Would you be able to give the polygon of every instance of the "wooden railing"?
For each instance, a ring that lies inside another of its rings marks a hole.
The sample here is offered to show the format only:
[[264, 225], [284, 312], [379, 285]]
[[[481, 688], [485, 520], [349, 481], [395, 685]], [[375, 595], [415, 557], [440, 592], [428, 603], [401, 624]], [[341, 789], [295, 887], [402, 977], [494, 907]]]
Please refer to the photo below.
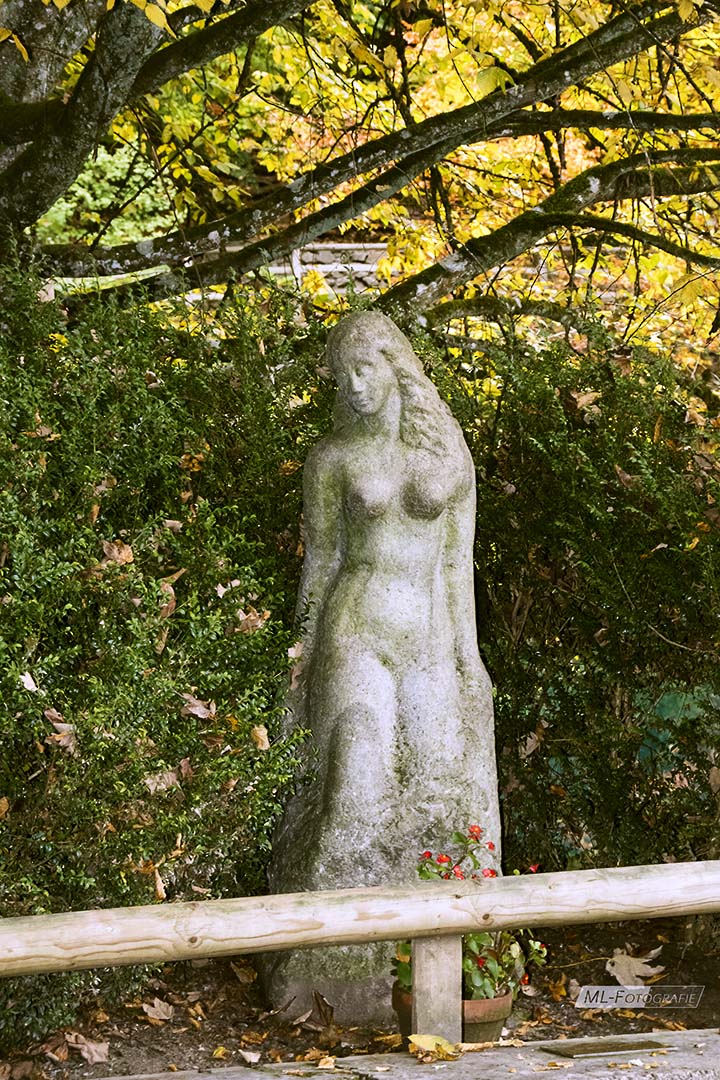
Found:
[[158, 905], [0, 919], [0, 974], [7, 976], [210, 957], [388, 940], [413, 940], [413, 1030], [438, 1033], [455, 1042], [461, 1038], [461, 935], [470, 931], [639, 919], [720, 912], [720, 860], [516, 876], [478, 881], [433, 882], [395, 888], [369, 888]]

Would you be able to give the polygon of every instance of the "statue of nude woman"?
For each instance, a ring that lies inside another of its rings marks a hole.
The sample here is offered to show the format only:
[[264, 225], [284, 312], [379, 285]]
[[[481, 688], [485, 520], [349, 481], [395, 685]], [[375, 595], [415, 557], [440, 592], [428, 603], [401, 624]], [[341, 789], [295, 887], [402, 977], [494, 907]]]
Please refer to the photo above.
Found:
[[[270, 879], [275, 893], [416, 882], [417, 854], [424, 848], [441, 849], [453, 831], [478, 822], [500, 847], [491, 686], [477, 647], [473, 591], [474, 467], [459, 426], [427, 377], [408, 340], [388, 317], [371, 311], [346, 316], [328, 335], [327, 358], [338, 385], [333, 431], [312, 449], [304, 468], [305, 558], [297, 612], [304, 621], [302, 678], [292, 711], [311, 730], [316, 757], [312, 783], [302, 786], [289, 805], [277, 836]], [[302, 954], [304, 970], [315, 962], [315, 984], [323, 993], [322, 956], [341, 960], [347, 949]], [[370, 953], [387, 955], [386, 946], [365, 946], [368, 963], [353, 966], [348, 978], [373, 976]], [[343, 963], [330, 962], [326, 972], [337, 999]]]

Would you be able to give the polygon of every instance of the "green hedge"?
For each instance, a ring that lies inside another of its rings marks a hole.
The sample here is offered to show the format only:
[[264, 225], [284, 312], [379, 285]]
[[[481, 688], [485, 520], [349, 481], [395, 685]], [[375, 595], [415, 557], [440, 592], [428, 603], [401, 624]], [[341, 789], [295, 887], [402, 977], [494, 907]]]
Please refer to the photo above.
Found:
[[437, 375], [471, 443], [478, 474], [477, 555], [480, 638], [495, 687], [507, 865], [539, 860], [547, 870], [719, 857], [718, 801], [710, 781], [720, 737], [720, 672], [717, 661], [720, 638], [720, 475], [717, 383], [702, 374], [693, 382], [668, 359], [640, 350], [615, 349], [601, 332], [580, 355], [567, 347], [533, 351], [517, 341], [485, 358], [479, 368], [437, 364]]
[[[272, 826], [292, 783], [300, 736], [283, 732], [282, 703], [301, 555], [301, 464], [310, 445], [329, 427], [333, 392], [321, 362], [326, 329], [318, 315], [270, 288], [190, 327], [185, 310], [37, 302], [37, 282], [5, 281], [0, 331], [0, 739], [0, 914], [7, 916], [168, 900], [262, 891]], [[613, 359], [612, 344], [601, 340], [580, 356], [568, 348], [532, 351], [517, 340], [472, 364], [439, 352], [426, 338], [417, 345], [466, 432], [478, 470], [477, 590], [481, 647], [496, 688], [498, 744], [508, 866], [541, 860], [545, 869], [713, 856], [718, 807], [708, 779], [718, 736], [718, 510], [717, 428], [701, 421], [691, 390], [717, 411], [711, 382], [690, 388], [671, 362], [639, 351]], [[0, 1047], [27, 1040], [71, 1019], [80, 995], [124, 993], [136, 975], [121, 971], [0, 982]]]
[[[15, 285], [0, 334], [0, 701], [0, 911], [4, 916], [151, 902], [163, 891], [168, 900], [253, 893], [262, 888], [271, 830], [294, 772], [298, 738], [282, 734], [282, 704], [301, 551], [299, 535], [301, 432], [288, 418], [299, 401], [307, 442], [318, 434], [301, 396], [313, 376], [319, 347], [307, 328], [285, 333], [295, 314], [274, 294], [266, 311], [231, 311], [222, 334], [184, 326], [184, 313], [91, 304], [72, 317], [58, 304], [37, 304], [37, 284]], [[0, 984], [0, 1042], [38, 1036], [46, 1027], [69, 1019], [80, 988], [98, 986], [94, 976], [74, 976], [63, 980]], [[54, 1005], [31, 987], [53, 985]]]

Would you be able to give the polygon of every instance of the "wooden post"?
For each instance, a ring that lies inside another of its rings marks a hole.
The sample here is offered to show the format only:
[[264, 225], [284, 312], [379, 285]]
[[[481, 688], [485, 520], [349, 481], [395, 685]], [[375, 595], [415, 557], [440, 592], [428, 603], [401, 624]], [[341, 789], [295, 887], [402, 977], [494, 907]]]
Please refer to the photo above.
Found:
[[421, 1034], [440, 1035], [452, 1043], [462, 1042], [462, 936], [455, 935], [441, 938], [417, 938], [412, 941], [412, 1033]]

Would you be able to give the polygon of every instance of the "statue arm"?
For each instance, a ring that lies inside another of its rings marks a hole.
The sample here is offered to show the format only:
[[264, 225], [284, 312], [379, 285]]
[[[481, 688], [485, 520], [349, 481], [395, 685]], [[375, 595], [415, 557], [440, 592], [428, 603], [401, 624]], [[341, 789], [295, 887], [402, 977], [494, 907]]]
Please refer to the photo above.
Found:
[[339, 465], [328, 442], [324, 440], [313, 448], [305, 463], [303, 481], [303, 504], [305, 553], [298, 600], [297, 621], [304, 620], [303, 651], [304, 665], [309, 662], [315, 640], [318, 617], [325, 596], [339, 566], [341, 555], [341, 532], [342, 528]]
[[474, 589], [474, 560], [473, 556], [476, 504], [473, 466], [468, 451], [464, 467], [468, 472], [467, 483], [463, 485], [463, 492], [448, 509], [444, 564], [444, 572], [450, 613], [453, 627], [456, 662], [462, 679], [485, 693], [490, 689], [489, 677], [481, 660], [477, 643]]

